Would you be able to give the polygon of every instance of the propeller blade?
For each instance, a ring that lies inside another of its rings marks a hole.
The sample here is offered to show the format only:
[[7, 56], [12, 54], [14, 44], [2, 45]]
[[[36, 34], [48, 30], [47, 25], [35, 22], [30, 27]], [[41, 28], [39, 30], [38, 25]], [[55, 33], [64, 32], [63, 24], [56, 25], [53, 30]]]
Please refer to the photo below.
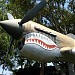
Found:
[[11, 20], [15, 18], [9, 13], [7, 13], [8, 19]]
[[14, 43], [14, 38], [12, 36], [10, 40], [10, 45], [8, 49], [8, 53], [10, 53], [11, 48], [13, 43]]
[[46, 5], [46, 0], [42, 0], [39, 4], [34, 7], [25, 15], [21, 21], [20, 23], [19, 21], [19, 25], [21, 25], [26, 22], [27, 22], [35, 17], [40, 10]]

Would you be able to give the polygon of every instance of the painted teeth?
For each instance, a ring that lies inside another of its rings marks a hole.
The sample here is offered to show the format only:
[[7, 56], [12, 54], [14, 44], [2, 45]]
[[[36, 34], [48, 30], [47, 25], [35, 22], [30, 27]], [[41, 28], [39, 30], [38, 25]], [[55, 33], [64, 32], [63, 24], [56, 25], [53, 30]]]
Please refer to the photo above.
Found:
[[[37, 44], [46, 49], [51, 50], [53, 49], [51, 48], [50, 47], [50, 46], [38, 39], [27, 39], [26, 41], [25, 39], [25, 44], [29, 43], [33, 43]], [[55, 48], [55, 47], [54, 46], [54, 48]]]
[[[25, 40], [25, 44], [27, 44], [27, 43], [34, 43], [39, 45], [45, 49], [52, 50], [52, 49], [56, 48], [56, 45], [52, 44], [52, 45], [47, 44], [45, 42], [43, 42], [42, 38], [45, 38], [46, 42], [49, 42], [49, 38], [46, 38], [47, 37], [41, 34], [38, 33], [29, 33], [29, 34], [27, 34], [26, 38], [25, 38], [26, 40]], [[41, 38], [42, 37], [42, 38]]]

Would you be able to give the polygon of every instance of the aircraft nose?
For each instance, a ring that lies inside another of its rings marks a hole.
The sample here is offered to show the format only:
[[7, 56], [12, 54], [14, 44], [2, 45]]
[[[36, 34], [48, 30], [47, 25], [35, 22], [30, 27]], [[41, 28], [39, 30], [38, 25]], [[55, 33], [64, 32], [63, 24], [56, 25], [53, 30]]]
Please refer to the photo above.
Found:
[[4, 21], [0, 21], [0, 24], [3, 29], [11, 36], [15, 39], [19, 39], [21, 36], [23, 32], [23, 27], [19, 25], [17, 20], [6, 20]]

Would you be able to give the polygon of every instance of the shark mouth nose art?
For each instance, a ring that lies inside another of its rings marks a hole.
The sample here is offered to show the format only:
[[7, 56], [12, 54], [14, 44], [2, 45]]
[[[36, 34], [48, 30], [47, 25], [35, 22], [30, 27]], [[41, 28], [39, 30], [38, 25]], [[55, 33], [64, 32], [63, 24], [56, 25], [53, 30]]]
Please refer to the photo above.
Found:
[[30, 33], [26, 35], [25, 36], [25, 44], [36, 44], [40, 46], [45, 49], [49, 50], [53, 50], [53, 49], [57, 48], [57, 46], [51, 39], [40, 33]]

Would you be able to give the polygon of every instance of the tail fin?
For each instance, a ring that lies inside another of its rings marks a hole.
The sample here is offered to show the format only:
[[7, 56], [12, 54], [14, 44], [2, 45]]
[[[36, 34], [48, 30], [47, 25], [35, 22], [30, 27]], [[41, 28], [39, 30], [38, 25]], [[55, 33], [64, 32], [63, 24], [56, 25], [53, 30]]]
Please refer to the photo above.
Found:
[[7, 13], [8, 19], [11, 20], [15, 18], [11, 15], [13, 14]]

